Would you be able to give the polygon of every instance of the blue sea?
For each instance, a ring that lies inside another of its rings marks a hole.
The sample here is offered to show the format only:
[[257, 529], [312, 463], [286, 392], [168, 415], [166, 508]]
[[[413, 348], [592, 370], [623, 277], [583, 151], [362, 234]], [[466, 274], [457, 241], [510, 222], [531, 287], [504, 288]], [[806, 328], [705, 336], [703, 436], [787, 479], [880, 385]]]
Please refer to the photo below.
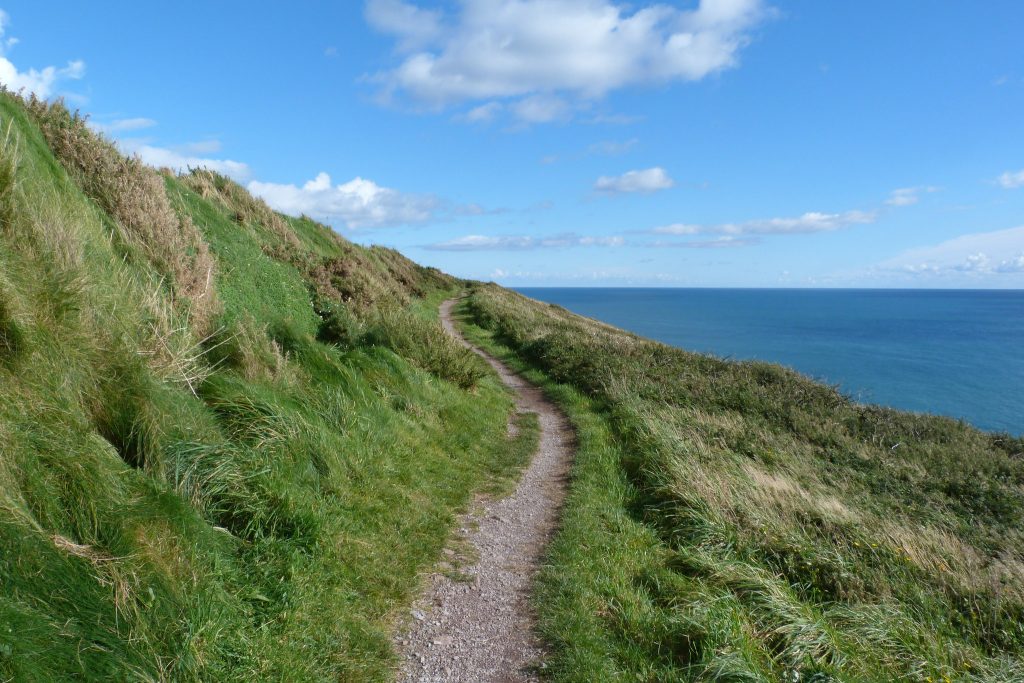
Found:
[[521, 288], [523, 294], [677, 347], [734, 359], [756, 359], [783, 364], [819, 380], [834, 385], [857, 401], [961, 418], [985, 430], [1024, 434], [1024, 291], [931, 290], [544, 288]]

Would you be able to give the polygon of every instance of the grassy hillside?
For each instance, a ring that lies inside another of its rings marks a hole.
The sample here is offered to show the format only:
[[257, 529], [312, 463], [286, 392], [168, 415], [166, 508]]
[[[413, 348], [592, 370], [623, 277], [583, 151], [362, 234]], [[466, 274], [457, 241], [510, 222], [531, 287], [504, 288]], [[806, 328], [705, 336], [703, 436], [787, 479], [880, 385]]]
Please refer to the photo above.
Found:
[[321, 224], [277, 215], [229, 180], [201, 170], [178, 177], [125, 158], [64, 108], [0, 93], [0, 638], [0, 681], [84, 680], [387, 680], [393, 664], [389, 635], [396, 613], [416, 589], [417, 576], [438, 556], [456, 512], [476, 489], [499, 481], [531, 446], [529, 429], [510, 442], [505, 431], [511, 401], [478, 360], [445, 337], [436, 321], [436, 302], [461, 284], [435, 271], [418, 267], [391, 250], [354, 246]]
[[953, 420], [855, 404], [830, 388], [772, 364], [723, 361], [650, 342], [493, 286], [478, 286], [462, 309], [467, 328], [479, 341], [523, 368], [567, 409], [579, 429], [580, 447], [562, 529], [555, 541], [537, 596], [543, 632], [554, 648], [553, 679], [563, 681], [1024, 681], [1024, 440], [984, 433]]
[[[311, 220], [278, 215], [229, 179], [201, 170], [180, 175], [157, 171], [124, 156], [63, 107], [0, 92], [0, 680], [381, 681], [394, 675], [390, 634], [417, 587], [417, 577], [437, 559], [455, 517], [476, 490], [504, 490], [535, 443], [535, 422], [525, 421], [513, 439], [505, 430], [512, 402], [485, 364], [446, 337], [435, 319], [437, 302], [468, 285], [386, 249], [360, 247]], [[489, 285], [475, 285], [462, 310], [467, 331], [548, 389], [577, 425], [579, 452], [564, 518], [538, 585], [537, 606], [552, 655], [547, 671], [558, 681], [1022, 681], [1024, 673], [1024, 440], [984, 433], [952, 420], [854, 404], [834, 390], [773, 365], [722, 361], [656, 344]]]

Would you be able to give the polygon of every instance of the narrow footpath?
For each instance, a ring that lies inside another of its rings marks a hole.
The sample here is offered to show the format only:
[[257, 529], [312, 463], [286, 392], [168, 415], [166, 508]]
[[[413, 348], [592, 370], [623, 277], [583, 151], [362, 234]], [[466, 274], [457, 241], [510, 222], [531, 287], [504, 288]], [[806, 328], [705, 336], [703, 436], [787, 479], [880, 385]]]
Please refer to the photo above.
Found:
[[413, 609], [410, 629], [396, 637], [396, 643], [405, 660], [398, 680], [404, 683], [462, 682], [470, 683], [535, 681], [544, 653], [535, 635], [535, 617], [530, 602], [530, 590], [546, 545], [556, 527], [573, 453], [573, 432], [565, 415], [538, 390], [510, 370], [507, 366], [465, 341], [453, 323], [452, 310], [457, 300], [446, 300], [439, 309], [445, 329], [465, 346], [482, 356], [516, 395], [516, 411], [537, 413], [541, 430], [538, 449], [513, 494], [505, 499], [484, 501], [460, 520], [461, 539], [471, 544], [476, 564], [457, 568], [466, 580], [455, 581], [442, 574], [433, 574], [425, 594]]

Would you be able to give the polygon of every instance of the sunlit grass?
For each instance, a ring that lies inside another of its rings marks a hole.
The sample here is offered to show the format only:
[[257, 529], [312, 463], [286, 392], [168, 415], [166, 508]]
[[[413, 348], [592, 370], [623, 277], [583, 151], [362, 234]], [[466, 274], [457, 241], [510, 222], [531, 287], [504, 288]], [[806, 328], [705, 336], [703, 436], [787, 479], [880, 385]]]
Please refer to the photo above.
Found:
[[353, 246], [318, 223], [281, 217], [226, 183], [203, 197], [195, 176], [164, 176], [124, 158], [64, 109], [24, 103], [7, 93], [0, 96], [0, 489], [0, 680], [378, 681], [391, 679], [395, 662], [390, 636], [395, 621], [439, 556], [454, 520], [476, 491], [501, 489], [523, 463], [532, 432], [510, 440], [505, 429], [513, 403], [500, 383], [474, 356], [445, 338], [436, 319], [436, 302], [458, 283], [390, 252]]
[[554, 648], [555, 680], [821, 680], [865, 681], [1018, 680], [1024, 676], [1024, 581], [1020, 524], [1024, 508], [1024, 441], [985, 433], [953, 420], [862, 405], [788, 370], [767, 364], [728, 362], [668, 348], [493, 286], [478, 286], [462, 310], [473, 337], [530, 372], [568, 411], [580, 432], [580, 448], [563, 527], [554, 544], [538, 597], [544, 633]]

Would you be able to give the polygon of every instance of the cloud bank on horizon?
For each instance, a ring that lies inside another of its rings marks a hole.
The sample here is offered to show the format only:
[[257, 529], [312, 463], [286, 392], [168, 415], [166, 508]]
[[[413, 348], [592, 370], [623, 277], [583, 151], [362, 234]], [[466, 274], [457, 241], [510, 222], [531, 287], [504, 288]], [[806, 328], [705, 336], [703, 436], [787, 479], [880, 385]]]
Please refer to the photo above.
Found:
[[880, 264], [878, 269], [893, 271], [904, 274], [942, 279], [951, 276], [972, 276], [976, 278], [1001, 274], [1024, 274], [1024, 226], [1001, 230], [963, 235], [932, 246], [911, 249]]

